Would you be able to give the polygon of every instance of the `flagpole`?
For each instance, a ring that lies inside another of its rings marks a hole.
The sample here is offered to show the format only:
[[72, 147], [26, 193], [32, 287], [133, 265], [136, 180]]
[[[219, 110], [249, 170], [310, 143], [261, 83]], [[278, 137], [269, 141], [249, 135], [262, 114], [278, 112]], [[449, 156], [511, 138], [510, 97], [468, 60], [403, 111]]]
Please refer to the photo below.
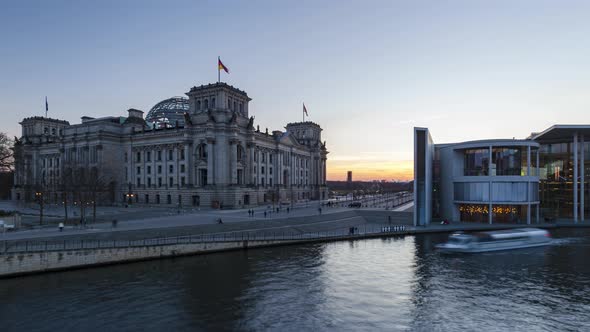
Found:
[[220, 83], [220, 67], [219, 69], [220, 65], [219, 67], [220, 60], [220, 56], [218, 56], [218, 66], [217, 64], [218, 70], [218, 83]]

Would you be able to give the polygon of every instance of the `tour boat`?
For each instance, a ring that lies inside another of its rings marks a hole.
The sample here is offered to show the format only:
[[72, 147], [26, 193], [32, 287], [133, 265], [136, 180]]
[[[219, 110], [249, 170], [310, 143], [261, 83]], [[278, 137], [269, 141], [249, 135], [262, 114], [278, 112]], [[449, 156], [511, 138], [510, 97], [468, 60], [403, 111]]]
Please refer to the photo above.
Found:
[[480, 232], [471, 234], [461, 233], [455, 233], [451, 235], [446, 243], [437, 245], [436, 248], [444, 252], [474, 253], [504, 250], [525, 248], [543, 246], [550, 244], [551, 240], [551, 236], [549, 232], [543, 229], [533, 228], [524, 228], [520, 229], [516, 229], [496, 231]]

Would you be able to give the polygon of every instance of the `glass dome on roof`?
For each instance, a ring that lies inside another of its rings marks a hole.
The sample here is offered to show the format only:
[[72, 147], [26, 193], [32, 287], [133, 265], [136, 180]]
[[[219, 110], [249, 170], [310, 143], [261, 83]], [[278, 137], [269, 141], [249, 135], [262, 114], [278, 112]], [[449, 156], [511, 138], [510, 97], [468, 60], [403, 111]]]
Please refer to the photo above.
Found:
[[189, 110], [189, 102], [187, 98], [179, 97], [172, 97], [156, 104], [148, 113], [146, 117], [147, 122], [155, 123], [158, 127], [167, 126], [175, 126], [177, 121], [180, 126], [184, 126], [184, 116], [183, 114]]

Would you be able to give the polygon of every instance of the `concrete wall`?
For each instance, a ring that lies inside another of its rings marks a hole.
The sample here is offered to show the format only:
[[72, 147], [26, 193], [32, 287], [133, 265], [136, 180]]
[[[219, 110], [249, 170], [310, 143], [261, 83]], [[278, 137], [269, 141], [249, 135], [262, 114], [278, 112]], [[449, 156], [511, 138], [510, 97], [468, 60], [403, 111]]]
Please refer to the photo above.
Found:
[[0, 277], [4, 277], [24, 274], [93, 266], [144, 260], [160, 258], [220, 251], [301, 242], [300, 240], [289, 241], [273, 240], [262, 240], [250, 241], [194, 243], [154, 246], [143, 246], [118, 248], [66, 250], [42, 252], [20, 253], [0, 255]]

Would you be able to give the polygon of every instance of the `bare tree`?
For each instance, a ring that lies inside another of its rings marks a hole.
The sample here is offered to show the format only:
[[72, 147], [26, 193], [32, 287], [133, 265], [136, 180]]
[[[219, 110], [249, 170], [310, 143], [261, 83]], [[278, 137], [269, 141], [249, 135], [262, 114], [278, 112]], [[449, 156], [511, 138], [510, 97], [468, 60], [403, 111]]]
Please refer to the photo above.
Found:
[[9, 172], [13, 170], [14, 164], [14, 158], [13, 149], [15, 141], [11, 139], [4, 133], [0, 132], [0, 172]]

